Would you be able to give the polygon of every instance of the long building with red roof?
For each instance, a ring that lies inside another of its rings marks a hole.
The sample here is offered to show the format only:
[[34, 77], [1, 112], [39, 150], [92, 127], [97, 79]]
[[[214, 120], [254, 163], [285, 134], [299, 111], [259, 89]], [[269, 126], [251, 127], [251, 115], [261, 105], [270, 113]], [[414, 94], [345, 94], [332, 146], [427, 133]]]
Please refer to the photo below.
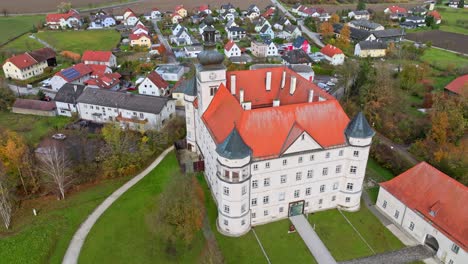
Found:
[[77, 28], [81, 27], [82, 24], [81, 17], [78, 11], [74, 9], [70, 9], [67, 13], [55, 13], [47, 14], [46, 17], [46, 25], [51, 29], [58, 29]]
[[56, 55], [55, 51], [49, 48], [42, 48], [37, 50], [13, 56], [7, 59], [2, 66], [4, 73], [6, 78], [21, 80], [25, 80], [43, 73], [45, 68], [49, 67], [56, 66]]
[[428, 246], [436, 252], [436, 256], [444, 263], [459, 264], [468, 262], [468, 208], [466, 204], [468, 200], [468, 188], [424, 161], [415, 166], [391, 180], [380, 184], [380, 189], [376, 205], [383, 212], [397, 225], [420, 243]]
[[199, 154], [204, 160], [205, 175], [218, 205], [218, 227], [223, 234], [234, 236], [244, 235], [253, 226], [289, 217], [294, 215], [339, 207], [343, 210], [354, 211], [359, 209], [363, 182], [370, 146], [374, 133], [362, 112], [350, 120], [335, 98], [287, 67], [279, 67], [227, 72], [222, 63], [224, 56], [213, 49], [214, 32], [208, 22], [205, 32], [207, 41], [204, 51], [199, 54], [194, 85], [187, 85], [185, 91], [185, 105], [188, 149]]

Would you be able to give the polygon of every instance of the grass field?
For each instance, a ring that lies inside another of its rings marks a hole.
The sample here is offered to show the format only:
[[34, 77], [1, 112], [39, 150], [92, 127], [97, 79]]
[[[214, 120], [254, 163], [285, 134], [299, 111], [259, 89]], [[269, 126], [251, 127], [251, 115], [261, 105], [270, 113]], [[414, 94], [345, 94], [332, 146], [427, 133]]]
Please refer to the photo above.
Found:
[[70, 120], [69, 118], [61, 116], [55, 117], [48, 117], [28, 115], [16, 114], [9, 112], [0, 112], [0, 127], [12, 130], [17, 132], [21, 134], [29, 144], [32, 144], [33, 146], [37, 145], [42, 138], [52, 132], [64, 127]]
[[457, 54], [450, 52], [434, 48], [430, 48], [425, 51], [423, 56], [421, 56], [421, 60], [428, 63], [435, 68], [441, 70], [446, 69], [450, 65], [457, 67], [460, 66], [468, 65], [468, 57]]
[[43, 45], [34, 39], [30, 38], [28, 33], [11, 42], [1, 47], [0, 46], [0, 51], [3, 51], [13, 53], [20, 53], [28, 51], [30, 51], [44, 47]]
[[[3, 229], [3, 225], [0, 226], [0, 258], [2, 263], [16, 263], [20, 264], [41, 263], [61, 263], [63, 257], [70, 241], [77, 228], [85, 219], [91, 211], [127, 179], [121, 178], [100, 183], [99, 185], [88, 187], [84, 187], [78, 192], [69, 195], [66, 200], [60, 201], [51, 196], [34, 200], [24, 201], [14, 215], [12, 225], [12, 229], [7, 232]], [[38, 212], [38, 216], [34, 217], [31, 212], [34, 207]]]
[[116, 47], [120, 40], [120, 34], [114, 30], [88, 30], [84, 31], [49, 31], [39, 32], [35, 35], [39, 38], [43, 40], [51, 45], [59, 51], [66, 50], [82, 54], [84, 50], [111, 50]]
[[457, 20], [460, 21], [465, 21], [467, 27], [468, 25], [468, 10], [466, 9], [443, 8], [438, 8], [438, 10], [442, 17], [442, 21], [440, 26], [440, 30], [451, 32], [464, 34], [468, 34], [468, 28], [466, 28], [460, 25], [457, 25]]
[[152, 172], [118, 199], [102, 216], [93, 227], [86, 240], [79, 259], [79, 263], [194, 263], [198, 258], [205, 243], [201, 230], [197, 235], [191, 249], [178, 244], [176, 256], [171, 256], [166, 253], [164, 244], [160, 240], [148, 220], [157, 205], [157, 198], [171, 179], [171, 175], [179, 169], [175, 153], [171, 152]]
[[393, 178], [395, 176], [389, 170], [384, 168], [377, 163], [373, 158], [369, 158], [368, 161], [366, 171], [366, 176], [369, 177], [378, 182], [382, 182], [387, 181]]
[[[309, 215], [309, 221], [311, 225], [315, 225], [315, 230], [334, 257], [338, 261], [348, 260], [368, 256], [373, 254], [371, 250], [358, 235], [354, 229], [350, 226], [338, 210], [327, 210]], [[352, 213], [344, 212], [344, 214], [360, 233], [373, 249], [377, 253], [387, 252], [405, 247], [390, 231], [386, 229], [374, 215], [362, 203], [360, 211]]]
[[20, 35], [31, 30], [32, 30], [34, 24], [36, 26], [38, 22], [43, 21], [45, 17], [44, 15], [39, 15], [37, 16], [16, 16], [0, 17], [0, 44], [4, 43], [10, 39]]

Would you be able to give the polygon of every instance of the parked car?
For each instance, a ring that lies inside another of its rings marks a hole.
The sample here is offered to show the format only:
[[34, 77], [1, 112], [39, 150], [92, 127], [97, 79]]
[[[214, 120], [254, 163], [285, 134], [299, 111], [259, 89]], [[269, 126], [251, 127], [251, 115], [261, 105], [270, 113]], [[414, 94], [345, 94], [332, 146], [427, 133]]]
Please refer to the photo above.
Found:
[[335, 83], [331, 81], [328, 81], [326, 84], [326, 85], [331, 86], [335, 86]]
[[328, 86], [326, 86], [328, 85], [322, 82], [321, 82], [319, 83], [318, 84], [318, 85], [320, 88], [325, 90]]
[[57, 134], [55, 134], [51, 137], [54, 139], [58, 140], [62, 140], [66, 139], [66, 135], [59, 133]]

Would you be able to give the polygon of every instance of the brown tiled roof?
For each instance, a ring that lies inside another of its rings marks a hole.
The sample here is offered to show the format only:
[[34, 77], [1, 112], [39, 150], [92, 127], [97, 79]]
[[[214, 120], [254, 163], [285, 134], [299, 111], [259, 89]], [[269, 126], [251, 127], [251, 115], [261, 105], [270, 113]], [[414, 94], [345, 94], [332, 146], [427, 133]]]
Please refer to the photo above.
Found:
[[14, 108], [18, 108], [34, 110], [43, 111], [52, 111], [56, 109], [56, 107], [55, 102], [51, 102], [36, 100], [29, 99], [25, 99], [17, 98], [13, 106]]

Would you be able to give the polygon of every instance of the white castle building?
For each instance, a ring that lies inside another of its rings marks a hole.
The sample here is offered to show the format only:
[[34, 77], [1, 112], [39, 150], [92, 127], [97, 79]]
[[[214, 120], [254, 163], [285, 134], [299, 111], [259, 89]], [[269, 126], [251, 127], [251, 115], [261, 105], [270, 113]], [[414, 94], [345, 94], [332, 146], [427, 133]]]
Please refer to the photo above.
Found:
[[218, 207], [218, 228], [224, 235], [239, 236], [248, 232], [252, 226], [275, 221], [293, 215], [340, 207], [343, 211], [355, 211], [359, 209], [363, 181], [372, 138], [375, 134], [361, 112], [351, 122], [337, 100], [287, 67], [268, 68], [253, 70], [227, 72], [222, 63], [224, 57], [214, 50], [214, 30], [208, 17], [205, 22], [209, 25], [204, 31], [205, 50], [198, 55], [199, 63], [196, 74], [196, 85], [185, 91], [187, 134], [188, 149], [202, 155], [205, 163], [205, 175]]

